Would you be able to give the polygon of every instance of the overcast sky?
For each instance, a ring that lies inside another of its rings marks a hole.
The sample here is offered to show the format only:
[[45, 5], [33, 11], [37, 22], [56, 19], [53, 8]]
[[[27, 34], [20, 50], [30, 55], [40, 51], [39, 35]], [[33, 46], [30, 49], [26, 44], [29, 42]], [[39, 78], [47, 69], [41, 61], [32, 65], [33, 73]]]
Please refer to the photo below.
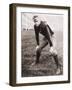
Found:
[[41, 20], [46, 21], [48, 21], [46, 22], [50, 25], [51, 29], [55, 30], [53, 31], [57, 30], [60, 31], [58, 30], [62, 31], [63, 29], [63, 15], [55, 14], [44, 14], [30, 13], [21, 13], [22, 23], [22, 30], [24, 28], [28, 29], [26, 28], [31, 29], [33, 29], [33, 26], [34, 24], [32, 19], [34, 15], [38, 15], [41, 19]]

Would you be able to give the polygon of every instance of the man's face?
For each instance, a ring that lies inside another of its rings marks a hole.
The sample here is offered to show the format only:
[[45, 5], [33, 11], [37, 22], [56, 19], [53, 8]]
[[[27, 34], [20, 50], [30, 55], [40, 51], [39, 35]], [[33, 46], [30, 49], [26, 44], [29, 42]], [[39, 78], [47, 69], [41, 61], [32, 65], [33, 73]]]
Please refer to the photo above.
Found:
[[33, 19], [36, 26], [39, 26], [40, 25], [40, 21], [39, 17], [37, 17]]

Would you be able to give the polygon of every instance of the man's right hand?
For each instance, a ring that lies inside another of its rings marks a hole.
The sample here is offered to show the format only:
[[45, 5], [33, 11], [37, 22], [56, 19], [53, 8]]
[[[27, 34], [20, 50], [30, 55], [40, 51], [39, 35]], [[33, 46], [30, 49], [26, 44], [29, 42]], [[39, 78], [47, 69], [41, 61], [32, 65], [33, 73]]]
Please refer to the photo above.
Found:
[[37, 51], [39, 49], [39, 45], [37, 45], [36, 48]]

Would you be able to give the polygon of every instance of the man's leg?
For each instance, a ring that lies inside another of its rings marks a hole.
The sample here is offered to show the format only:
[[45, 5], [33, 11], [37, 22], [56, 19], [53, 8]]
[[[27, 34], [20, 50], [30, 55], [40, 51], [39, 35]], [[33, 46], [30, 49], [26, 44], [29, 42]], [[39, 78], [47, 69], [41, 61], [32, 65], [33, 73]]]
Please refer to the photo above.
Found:
[[56, 42], [55, 37], [52, 38], [53, 44], [54, 49], [52, 53], [52, 54], [54, 58], [57, 68], [56, 74], [60, 74], [60, 64], [58, 58], [58, 54], [56, 48]]
[[36, 63], [39, 63], [39, 59], [41, 54], [42, 49], [46, 46], [47, 46], [48, 42], [48, 40], [44, 37], [42, 41], [42, 42], [39, 47], [36, 51]]
[[39, 59], [41, 54], [41, 48], [39, 47], [36, 51], [36, 64], [39, 63]]
[[55, 55], [53, 56], [56, 64], [57, 68], [59, 67], [58, 56], [59, 55]]
[[56, 73], [57, 75], [60, 74], [61, 70], [61, 66], [58, 59], [58, 55], [55, 53], [53, 53], [53, 55], [57, 68]]

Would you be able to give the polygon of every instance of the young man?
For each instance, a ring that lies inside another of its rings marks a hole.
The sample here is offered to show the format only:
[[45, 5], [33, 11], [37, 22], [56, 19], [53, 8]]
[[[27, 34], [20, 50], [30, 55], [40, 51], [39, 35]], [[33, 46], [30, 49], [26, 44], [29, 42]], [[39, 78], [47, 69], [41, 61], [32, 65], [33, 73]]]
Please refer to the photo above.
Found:
[[[49, 44], [50, 46], [50, 50], [49, 51], [54, 58], [57, 68], [56, 74], [60, 74], [60, 65], [58, 61], [58, 57], [57, 52], [55, 48], [56, 44], [54, 36], [54, 33], [46, 22], [41, 21], [39, 17], [38, 16], [34, 16], [33, 18], [34, 24], [35, 34], [37, 43], [36, 50], [36, 62], [34, 64], [40, 63], [39, 62], [39, 57], [40, 59], [41, 52], [44, 47]], [[39, 34], [42, 34], [44, 37], [41, 45], [39, 39]]]

